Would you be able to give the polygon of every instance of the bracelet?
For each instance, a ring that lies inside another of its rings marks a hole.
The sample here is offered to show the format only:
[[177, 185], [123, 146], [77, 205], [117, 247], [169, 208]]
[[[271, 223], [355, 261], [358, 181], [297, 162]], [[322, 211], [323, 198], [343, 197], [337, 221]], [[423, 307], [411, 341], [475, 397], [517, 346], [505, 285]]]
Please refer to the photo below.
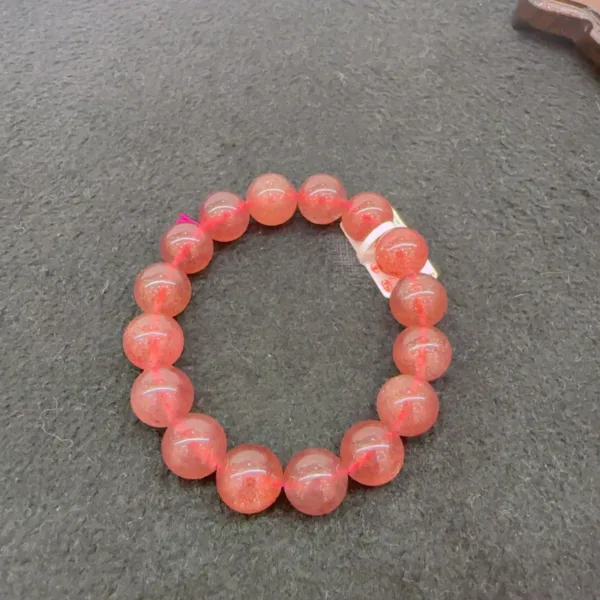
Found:
[[[300, 512], [313, 516], [328, 514], [340, 505], [347, 492], [349, 477], [365, 486], [378, 486], [393, 480], [404, 464], [404, 438], [421, 435], [432, 427], [439, 413], [439, 399], [429, 382], [441, 376], [450, 365], [452, 350], [447, 337], [435, 326], [447, 309], [447, 292], [435, 276], [421, 272], [428, 263], [428, 247], [422, 236], [410, 228], [393, 225], [395, 213], [386, 198], [371, 192], [358, 194], [348, 201], [342, 182], [332, 176], [323, 174], [310, 176], [298, 191], [284, 176], [264, 173], [251, 183], [245, 199], [225, 190], [208, 195], [200, 210], [198, 223], [185, 217], [167, 230], [160, 243], [162, 261], [144, 268], [135, 279], [134, 298], [142, 312], [125, 327], [122, 344], [127, 358], [142, 371], [133, 384], [130, 399], [133, 412], [144, 424], [165, 429], [160, 448], [165, 465], [179, 477], [190, 480], [201, 479], [215, 472], [218, 495], [229, 508], [244, 514], [258, 513], [273, 504], [283, 490], [292, 505]], [[206, 268], [214, 255], [214, 242], [229, 242], [241, 237], [248, 227], [251, 216], [264, 226], [279, 226], [290, 219], [297, 209], [311, 223], [325, 225], [340, 219], [343, 232], [356, 243], [371, 244], [374, 255], [373, 271], [380, 271], [394, 281], [389, 302], [393, 316], [404, 328], [393, 343], [393, 359], [400, 373], [384, 383], [377, 396], [376, 407], [379, 419], [359, 422], [346, 431], [340, 445], [339, 457], [325, 448], [308, 448], [294, 455], [284, 470], [274, 453], [262, 445], [242, 444], [228, 451], [226, 435], [221, 425], [209, 415], [191, 411], [194, 400], [193, 384], [184, 372], [173, 366], [183, 352], [184, 334], [174, 317], [185, 309], [192, 296], [189, 276]]]

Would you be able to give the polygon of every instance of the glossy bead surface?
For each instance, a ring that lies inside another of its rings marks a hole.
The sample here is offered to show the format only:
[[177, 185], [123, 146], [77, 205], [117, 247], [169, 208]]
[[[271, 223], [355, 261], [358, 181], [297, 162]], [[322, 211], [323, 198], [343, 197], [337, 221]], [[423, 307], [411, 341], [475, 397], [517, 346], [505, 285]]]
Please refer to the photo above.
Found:
[[380, 421], [374, 420], [358, 422], [348, 430], [343, 437], [340, 448], [340, 453], [342, 464], [352, 479], [364, 485], [371, 486], [378, 486], [389, 482], [398, 474], [402, 467], [404, 460], [404, 447], [400, 438], [385, 427]]
[[167, 429], [162, 439], [161, 450], [164, 462], [171, 471], [180, 477], [192, 480], [201, 479], [213, 473], [224, 460], [227, 444], [225, 432], [221, 426], [213, 417], [200, 413], [191, 413]]
[[429, 275], [418, 273], [409, 275], [399, 281], [392, 291], [389, 302], [391, 311], [396, 320], [404, 326], [418, 326], [431, 327], [441, 320], [447, 309], [447, 294], [443, 285], [435, 278]]
[[201, 225], [214, 240], [221, 242], [230, 242], [242, 236], [248, 228], [250, 215], [246, 204], [239, 196], [227, 191], [219, 191], [213, 193], [206, 198], [200, 210], [199, 217]]
[[136, 366], [142, 369], [147, 369], [158, 366], [172, 366], [182, 354], [184, 343], [183, 331], [178, 323], [171, 317], [160, 314], [143, 313], [134, 318], [127, 326], [123, 335], [123, 349], [128, 359]]
[[378, 265], [383, 272], [389, 275], [402, 278], [412, 273], [419, 273], [426, 263], [428, 258], [428, 247], [426, 241], [417, 231], [402, 227], [398, 227], [389, 231], [379, 238], [375, 246], [375, 258]]
[[322, 448], [308, 448], [294, 455], [290, 460], [284, 472], [284, 491], [291, 504], [299, 511], [307, 515], [318, 516], [332, 512], [341, 504], [347, 492], [348, 478], [339, 458], [329, 451]]
[[259, 512], [267, 508], [274, 503], [281, 491], [283, 480], [283, 471], [280, 463], [276, 456], [268, 449], [262, 446], [249, 444], [244, 444], [234, 448], [227, 453], [223, 464], [217, 469], [217, 490], [223, 502], [233, 510], [245, 514], [251, 514]]
[[197, 273], [205, 269], [212, 259], [214, 252], [214, 244], [212, 238], [199, 225], [192, 223], [178, 223], [169, 228], [162, 237], [160, 247], [162, 257], [164, 261], [173, 264], [187, 274]]
[[298, 207], [302, 215], [309, 221], [316, 224], [329, 224], [340, 218], [346, 205], [347, 197], [344, 187], [338, 179], [328, 174], [318, 174], [309, 177], [300, 188], [298, 196]]
[[399, 375], [388, 380], [381, 388], [377, 397], [377, 413], [382, 423], [391, 431], [403, 437], [409, 437], [421, 435], [430, 429], [437, 419], [439, 412], [439, 402], [437, 394], [431, 385], [424, 381], [409, 375]]
[[275, 226], [283, 224], [293, 216], [297, 206], [297, 193], [293, 185], [283, 175], [268, 173], [259, 176], [251, 183], [247, 191], [246, 200], [251, 216], [259, 223], [269, 226]]
[[397, 367], [402, 374], [414, 375], [421, 379], [429, 381], [439, 378], [449, 367], [452, 356], [452, 349], [448, 339], [440, 330], [434, 327], [429, 328], [419, 327], [408, 327], [397, 336], [393, 348], [393, 358]]
[[137, 377], [132, 387], [130, 397], [131, 406], [134, 413], [142, 422], [153, 427], [167, 427], [172, 423], [186, 416], [192, 408], [194, 399], [194, 391], [192, 383], [184, 372], [174, 367], [163, 366], [144, 371]]
[[371, 192], [364, 192], [353, 197], [350, 201], [342, 217], [342, 225], [347, 234], [353, 239], [359, 241], [363, 240], [377, 227], [383, 223], [393, 220], [393, 211], [391, 206], [387, 199], [378, 194]]
[[159, 262], [151, 265], [143, 269], [138, 275], [134, 284], [134, 293], [135, 301], [142, 311], [149, 313], [157, 312], [171, 317], [181, 313], [190, 302], [192, 293], [191, 282], [183, 271], [166, 262]]

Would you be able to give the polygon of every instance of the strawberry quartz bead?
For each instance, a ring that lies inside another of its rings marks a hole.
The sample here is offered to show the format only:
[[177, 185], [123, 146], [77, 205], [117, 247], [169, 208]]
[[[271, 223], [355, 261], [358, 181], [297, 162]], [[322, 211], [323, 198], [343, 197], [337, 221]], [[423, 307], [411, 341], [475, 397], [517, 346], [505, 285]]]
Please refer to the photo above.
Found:
[[268, 448], [258, 445], [244, 444], [234, 448], [227, 453], [223, 463], [217, 470], [217, 490], [224, 503], [233, 510], [245, 514], [253, 514], [261, 511], [272, 505], [280, 494], [283, 481], [283, 471], [280, 463], [276, 456]]
[[432, 427], [437, 419], [439, 411], [439, 403], [437, 394], [431, 385], [426, 382], [409, 375], [399, 375], [388, 380], [379, 391], [377, 398], [377, 413], [382, 423], [391, 431], [403, 437], [411, 437], [423, 434]]
[[201, 207], [199, 215], [201, 225], [214, 240], [221, 242], [230, 242], [242, 236], [248, 228], [250, 215], [246, 204], [239, 196], [227, 191], [217, 191], [208, 196]]
[[397, 367], [402, 374], [412, 375], [424, 380], [429, 381], [439, 378], [448, 369], [452, 356], [452, 349], [447, 337], [438, 329], [434, 327], [429, 328], [423, 327], [408, 327], [397, 336], [393, 348], [393, 358]]
[[275, 226], [283, 224], [292, 217], [297, 207], [297, 193], [294, 187], [286, 178], [278, 174], [269, 173], [258, 176], [250, 185], [246, 194], [246, 202], [249, 208], [250, 214], [257, 222], [269, 226]]
[[123, 335], [123, 348], [126, 356], [134, 365], [142, 369], [147, 369], [159, 366], [171, 366], [176, 362], [183, 352], [184, 340], [183, 332], [179, 324], [171, 317], [161, 314], [144, 313], [134, 318], [127, 326]]
[[330, 175], [324, 174], [318, 174], [309, 177], [300, 188], [298, 198], [298, 207], [302, 215], [309, 221], [316, 224], [329, 224], [340, 218], [342, 214], [347, 201], [347, 196], [344, 188], [341, 182], [336, 178]]
[[428, 247], [426, 241], [417, 231], [402, 227], [398, 227], [389, 231], [379, 238], [375, 247], [375, 258], [378, 265], [384, 273], [395, 277], [402, 278], [412, 273], [419, 273], [426, 263], [428, 258]]
[[298, 511], [311, 516], [320, 516], [331, 512], [339, 506], [347, 493], [348, 477], [341, 464], [340, 459], [328, 450], [320, 448], [308, 448], [294, 455], [286, 467], [284, 474], [284, 491], [289, 501]]
[[179, 223], [170, 227], [162, 237], [160, 247], [162, 257], [164, 261], [172, 264], [188, 274], [198, 273], [207, 267], [214, 255], [214, 244], [212, 239], [199, 224], [189, 223]]
[[221, 426], [213, 417], [200, 413], [191, 413], [176, 423], [168, 427], [162, 439], [161, 450], [164, 462], [171, 471], [180, 477], [191, 480], [201, 479], [213, 473], [222, 462], [225, 456], [227, 443], [225, 432]]
[[174, 316], [182, 312], [191, 300], [192, 290], [190, 280], [184, 272], [172, 265], [165, 262], [161, 262], [148, 266], [139, 273], [134, 283], [134, 295], [136, 302], [142, 311], [150, 313], [154, 312], [164, 314], [168, 316]]
[[352, 479], [364, 485], [371, 486], [378, 486], [389, 482], [398, 474], [402, 467], [404, 460], [404, 447], [400, 438], [386, 428], [382, 422], [375, 420], [358, 422], [348, 430], [343, 437], [340, 448], [340, 453], [342, 465]]
[[363, 241], [373, 230], [384, 222], [388, 222], [393, 220], [393, 211], [391, 205], [385, 198], [378, 194], [370, 192], [365, 192], [354, 196], [350, 201], [342, 217], [342, 225], [347, 234], [353, 239], [359, 241]]
[[174, 367], [164, 366], [143, 371], [136, 379], [132, 387], [130, 396], [131, 406], [134, 413], [141, 421], [150, 426], [162, 428], [186, 416], [192, 408], [194, 399], [194, 391], [192, 383], [184, 372]]
[[431, 327], [441, 320], [447, 309], [447, 294], [443, 285], [435, 278], [429, 275], [419, 273], [409, 275], [398, 282], [392, 291], [389, 302], [391, 311], [396, 320], [404, 326], [420, 326]]

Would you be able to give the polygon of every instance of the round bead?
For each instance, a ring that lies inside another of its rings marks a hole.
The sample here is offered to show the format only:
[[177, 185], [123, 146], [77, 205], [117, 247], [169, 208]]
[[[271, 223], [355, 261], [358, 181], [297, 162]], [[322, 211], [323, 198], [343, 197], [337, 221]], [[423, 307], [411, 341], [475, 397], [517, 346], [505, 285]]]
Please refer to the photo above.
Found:
[[418, 326], [431, 327], [441, 320], [447, 309], [447, 294], [443, 285], [435, 278], [429, 275], [419, 273], [409, 275], [398, 282], [391, 293], [390, 300], [390, 308], [393, 315], [398, 322], [407, 327], [412, 326]]
[[318, 174], [309, 177], [300, 188], [298, 198], [298, 207], [302, 215], [309, 221], [316, 224], [329, 224], [339, 219], [343, 212], [347, 200], [347, 196], [344, 188], [341, 182], [336, 178], [330, 175], [324, 174]]
[[214, 244], [212, 239], [199, 224], [189, 223], [180, 223], [174, 225], [166, 231], [162, 238], [160, 248], [163, 260], [173, 264], [186, 273], [191, 274], [199, 272], [207, 267], [214, 255]]
[[276, 456], [267, 448], [259, 445], [243, 444], [232, 449], [226, 454], [224, 462], [217, 471], [217, 490], [223, 502], [233, 510], [245, 514], [253, 514], [261, 511], [272, 505], [280, 494], [283, 481], [283, 471], [280, 463]]
[[251, 183], [247, 191], [246, 200], [251, 216], [259, 223], [269, 226], [275, 226], [283, 224], [293, 216], [297, 206], [297, 193], [293, 185], [282, 175], [272, 173], [268, 173], [259, 176]]
[[379, 391], [377, 398], [377, 412], [381, 421], [388, 429], [401, 436], [408, 437], [417, 436], [427, 432], [434, 424], [439, 414], [439, 402], [437, 394], [431, 385], [424, 381], [409, 375], [399, 375], [388, 380]]
[[404, 447], [400, 438], [385, 427], [380, 421], [374, 420], [358, 422], [346, 432], [342, 440], [340, 448], [341, 462], [351, 478], [364, 485], [371, 486], [378, 486], [389, 482], [399, 473], [404, 461]]
[[149, 313], [160, 313], [169, 316], [174, 316], [182, 312], [191, 300], [192, 291], [190, 280], [184, 272], [169, 263], [162, 262], [149, 265], [139, 273], [134, 283], [134, 293], [135, 301], [142, 311]]
[[416, 376], [420, 379], [430, 381], [438, 378], [445, 373], [450, 364], [452, 356], [452, 349], [447, 337], [438, 329], [434, 327], [429, 328], [423, 327], [409, 327], [400, 333], [395, 340], [393, 348], [393, 360], [401, 373]]
[[388, 222], [393, 220], [393, 211], [391, 206], [387, 199], [378, 194], [370, 192], [365, 192], [357, 195], [352, 198], [342, 217], [342, 225], [347, 234], [354, 240], [361, 241], [365, 239], [373, 230], [384, 222]]
[[375, 247], [375, 258], [378, 265], [383, 272], [389, 275], [402, 278], [412, 273], [419, 273], [426, 263], [428, 258], [428, 249], [426, 241], [417, 231], [402, 227], [398, 227], [389, 231], [379, 238]]
[[142, 369], [147, 369], [158, 366], [169, 366], [174, 364], [182, 354], [184, 343], [183, 331], [178, 323], [171, 317], [160, 314], [143, 313], [134, 318], [127, 326], [123, 335], [123, 349], [128, 359], [136, 366]]
[[193, 406], [194, 396], [193, 384], [184, 372], [174, 367], [164, 366], [144, 371], [137, 377], [132, 387], [130, 396], [131, 406], [134, 413], [142, 422], [153, 427], [166, 427], [187, 415]]
[[291, 504], [299, 511], [307, 515], [318, 516], [332, 512], [340, 505], [346, 494], [348, 485], [348, 477], [341, 464], [340, 459], [328, 450], [320, 448], [308, 448], [294, 455], [286, 467], [284, 474], [284, 491]]
[[219, 423], [213, 418], [207, 415], [199, 413], [191, 413], [167, 429], [162, 439], [161, 450], [164, 462], [171, 471], [180, 477], [192, 480], [201, 479], [213, 473], [224, 460], [227, 444], [225, 432]]
[[248, 228], [250, 215], [246, 204], [239, 196], [227, 191], [219, 191], [213, 193], [206, 198], [200, 210], [200, 223], [214, 240], [221, 242], [230, 242], [242, 236]]

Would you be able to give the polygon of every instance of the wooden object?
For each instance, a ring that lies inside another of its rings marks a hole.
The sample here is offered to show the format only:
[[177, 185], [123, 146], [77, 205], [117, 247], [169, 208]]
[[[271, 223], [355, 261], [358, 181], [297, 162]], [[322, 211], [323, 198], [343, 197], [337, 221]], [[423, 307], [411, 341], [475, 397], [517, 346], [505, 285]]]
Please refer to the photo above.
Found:
[[514, 27], [531, 27], [552, 34], [567, 38], [574, 42], [580, 51], [596, 64], [600, 66], [600, 0], [518, 0], [518, 4], [514, 14], [513, 23]]

